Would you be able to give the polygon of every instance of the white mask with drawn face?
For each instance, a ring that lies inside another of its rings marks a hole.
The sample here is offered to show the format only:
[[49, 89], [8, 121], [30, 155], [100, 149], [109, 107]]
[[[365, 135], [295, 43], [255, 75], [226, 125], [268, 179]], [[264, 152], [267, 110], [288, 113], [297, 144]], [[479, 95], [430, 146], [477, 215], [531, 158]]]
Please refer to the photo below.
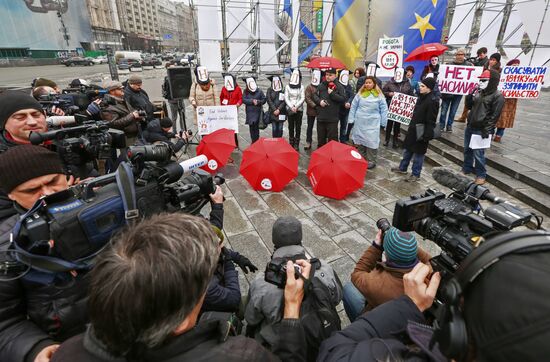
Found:
[[208, 71], [206, 67], [202, 66], [198, 66], [200, 67], [197, 67], [197, 77], [198, 81], [204, 83], [208, 81], [209, 77]]
[[339, 77], [339, 81], [342, 85], [347, 86], [349, 82], [349, 70], [342, 70], [340, 73]]
[[480, 90], [485, 90], [487, 87], [489, 83], [489, 79], [487, 78], [481, 78], [483, 79], [479, 79], [479, 81], [478, 86]]
[[275, 91], [281, 91], [282, 89], [282, 84], [281, 80], [278, 76], [274, 76], [272, 79], [272, 89]]
[[291, 75], [289, 83], [291, 85], [299, 85], [300, 83], [300, 73], [298, 69], [294, 69]]
[[401, 83], [403, 81], [404, 77], [404, 69], [400, 67], [399, 67], [395, 69], [394, 78], [394, 79], [397, 83]]
[[224, 84], [225, 88], [229, 91], [233, 91], [235, 89], [234, 80], [232, 76], [230, 75], [226, 75], [224, 78]]
[[246, 79], [246, 84], [249, 91], [254, 92], [257, 90], [257, 85], [255, 79], [251, 77], [250, 77]]
[[366, 75], [369, 76], [375, 77], [376, 75], [376, 69], [377, 65], [373, 63], [372, 63], [368, 65], [366, 71]]
[[315, 86], [317, 86], [320, 84], [321, 76], [321, 71], [317, 69], [314, 69], [312, 72], [311, 84]]

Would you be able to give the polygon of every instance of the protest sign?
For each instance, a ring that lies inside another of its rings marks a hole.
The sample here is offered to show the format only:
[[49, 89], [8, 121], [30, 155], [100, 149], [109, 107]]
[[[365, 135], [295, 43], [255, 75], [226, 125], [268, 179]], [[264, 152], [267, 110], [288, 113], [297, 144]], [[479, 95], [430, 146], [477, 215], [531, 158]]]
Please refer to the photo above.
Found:
[[483, 67], [466, 66], [456, 65], [440, 65], [438, 79], [439, 90], [442, 93], [458, 95], [466, 95], [472, 93], [478, 84], [479, 82], [479, 77], [483, 71]]
[[390, 104], [388, 112], [388, 119], [405, 125], [409, 125], [412, 118], [412, 115], [417, 101], [417, 97], [395, 92]]
[[380, 38], [378, 52], [377, 63], [380, 67], [375, 74], [379, 77], [393, 77], [395, 68], [403, 66], [403, 36], [400, 37], [392, 38]]
[[505, 98], [535, 99], [539, 97], [540, 91], [547, 71], [547, 67], [515, 66], [507, 66], [502, 70], [500, 79], [499, 88]]
[[200, 106], [196, 108], [197, 116], [197, 121], [198, 131], [200, 135], [205, 135], [222, 128], [232, 129], [238, 134], [238, 113], [237, 108], [234, 104], [229, 106]]

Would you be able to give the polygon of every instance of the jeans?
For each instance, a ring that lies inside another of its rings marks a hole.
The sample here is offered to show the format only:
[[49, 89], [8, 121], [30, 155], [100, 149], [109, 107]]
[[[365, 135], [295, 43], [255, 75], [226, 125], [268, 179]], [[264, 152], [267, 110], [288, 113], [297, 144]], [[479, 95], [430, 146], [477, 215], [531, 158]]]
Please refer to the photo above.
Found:
[[260, 134], [259, 126], [259, 122], [254, 123], [256, 124], [250, 124], [249, 127], [250, 132], [251, 142], [252, 143], [256, 142], [259, 138], [259, 132]]
[[420, 154], [414, 153], [405, 148], [403, 154], [403, 158], [400, 163], [399, 168], [402, 171], [407, 171], [409, 164], [412, 158], [413, 163], [412, 168], [412, 175], [420, 178], [420, 175], [423, 165], [425, 154]]
[[505, 128], [497, 128], [496, 132], [496, 136], [502, 137], [504, 134]]
[[350, 282], [345, 284], [343, 288], [343, 303], [346, 314], [352, 323], [356, 318], [360, 316], [366, 305], [366, 300], [362, 293]]
[[[452, 127], [453, 122], [463, 95], [447, 95], [448, 99], [443, 99], [441, 106], [441, 113], [439, 122], [441, 127], [445, 127], [445, 125]], [[445, 119], [447, 118], [447, 122]], [[448, 112], [448, 119], [447, 117]]]
[[475, 171], [476, 177], [486, 179], [485, 154], [485, 149], [473, 149], [469, 148], [471, 138], [473, 134], [481, 135], [481, 130], [475, 130], [469, 127], [465, 127], [464, 144], [464, 156], [463, 173], [471, 173]]
[[313, 127], [314, 127], [316, 116], [309, 116], [308, 114], [307, 119], [307, 123], [306, 138], [306, 142], [311, 144], [312, 142]]
[[272, 137], [275, 138], [279, 138], [283, 136], [283, 128], [284, 122], [272, 121]]

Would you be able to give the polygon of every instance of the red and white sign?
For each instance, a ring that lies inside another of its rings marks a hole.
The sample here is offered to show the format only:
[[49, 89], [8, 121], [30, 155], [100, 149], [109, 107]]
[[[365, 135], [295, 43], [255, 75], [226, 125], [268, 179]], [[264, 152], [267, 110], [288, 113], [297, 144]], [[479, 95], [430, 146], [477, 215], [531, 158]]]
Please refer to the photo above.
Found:
[[478, 84], [479, 82], [479, 77], [483, 71], [483, 67], [452, 65], [440, 65], [438, 77], [438, 81], [439, 89], [441, 93], [457, 95], [466, 95], [472, 93]]
[[377, 63], [380, 67], [377, 71], [376, 75], [379, 77], [393, 77], [395, 68], [402, 67], [403, 61], [403, 36], [399, 37], [393, 38], [380, 38], [378, 52]]

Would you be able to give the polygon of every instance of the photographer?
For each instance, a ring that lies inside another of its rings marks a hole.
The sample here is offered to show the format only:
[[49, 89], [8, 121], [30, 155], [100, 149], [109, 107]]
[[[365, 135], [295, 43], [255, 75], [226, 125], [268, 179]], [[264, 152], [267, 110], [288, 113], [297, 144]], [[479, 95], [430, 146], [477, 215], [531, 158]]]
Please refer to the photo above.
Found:
[[121, 83], [117, 81], [109, 81], [103, 87], [109, 92], [104, 97], [103, 103], [108, 105], [101, 112], [101, 118], [109, 122], [112, 128], [118, 129], [124, 131], [126, 138], [126, 145], [130, 146], [136, 143], [139, 130], [139, 122], [143, 120], [143, 118], [137, 110], [131, 111], [131, 110], [124, 97], [124, 89]]
[[[381, 304], [399, 297], [404, 293], [403, 286], [403, 275], [409, 272], [419, 262], [428, 263], [430, 255], [417, 246], [416, 237], [411, 233], [403, 232], [391, 226], [386, 232], [379, 230], [373, 243], [364, 253], [358, 262], [351, 276], [351, 283], [344, 286], [344, 306], [349, 319], [353, 321], [365, 311], [369, 311]], [[382, 254], [385, 254], [386, 262], [382, 261]]]
[[126, 86], [124, 89], [124, 97], [129, 107], [133, 112], [134, 110], [141, 111], [145, 111], [147, 121], [151, 121], [154, 117], [154, 106], [151, 102], [147, 93], [142, 88], [142, 79], [138, 74], [133, 74], [128, 78]]
[[[246, 307], [245, 318], [248, 324], [247, 329], [247, 335], [252, 336], [265, 346], [274, 347], [281, 336], [277, 329], [283, 315], [282, 309], [286, 306], [282, 303], [283, 289], [266, 281], [266, 273], [259, 273], [250, 284], [248, 302]], [[285, 264], [287, 260], [303, 259], [307, 258], [305, 249], [302, 244], [302, 226], [300, 221], [294, 217], [280, 217], [275, 222], [272, 229], [272, 239], [275, 249], [272, 256], [271, 262], [281, 262]], [[324, 261], [320, 261], [320, 267], [314, 274], [314, 278], [318, 279], [326, 288], [329, 294], [327, 298], [334, 307], [342, 300], [342, 287], [337, 275], [330, 265]]]
[[14, 146], [25, 144], [29, 144], [29, 138], [30, 132], [47, 132], [46, 118], [43, 110], [41, 104], [32, 97], [22, 92], [14, 91], [6, 91], [0, 94], [0, 152]]
[[[32, 95], [37, 101], [41, 101], [45, 98], [47, 99], [58, 94], [59, 94], [55, 89], [49, 86], [40, 86], [33, 89]], [[64, 116], [66, 112], [62, 109], [53, 105], [49, 110], [49, 112], [53, 115], [60, 116]]]
[[[17, 361], [47, 361], [59, 342], [83, 331], [86, 323], [86, 305], [87, 281], [85, 272], [49, 273], [32, 269], [18, 279], [4, 280], [5, 276], [0, 281], [0, 360], [6, 362]], [[63, 167], [57, 154], [39, 146], [23, 145], [9, 149], [0, 155], [0, 187], [7, 192], [15, 207], [17, 214], [0, 222], [0, 249], [4, 259], [6, 250], [10, 247], [10, 235], [16, 222], [40, 197], [67, 189], [71, 184], [63, 173]], [[54, 246], [51, 241], [43, 245], [36, 245], [37, 249], [47, 247], [51, 251]]]
[[[181, 137], [179, 134], [173, 133], [173, 121], [169, 118], [164, 118], [160, 119], [154, 119], [147, 125], [147, 129], [143, 132], [143, 136], [144, 140], [148, 143], [152, 143], [161, 142], [168, 144], [174, 153], [179, 152], [186, 142], [188, 137], [188, 133], [181, 133]], [[177, 139], [175, 144], [171, 142], [172, 137]]]
[[[89, 305], [91, 325], [86, 332], [64, 343], [53, 356], [52, 362], [133, 360], [164, 361], [277, 361], [276, 357], [256, 342], [243, 336], [230, 336], [229, 326], [226, 321], [208, 320], [197, 322], [208, 284], [215, 270], [219, 256], [218, 238], [204, 219], [180, 213], [156, 215], [137, 224], [118, 235], [111, 248], [101, 254], [92, 273]], [[280, 331], [281, 339], [274, 352], [282, 360], [304, 360], [302, 346], [305, 342], [303, 332], [297, 320], [304, 293], [304, 280], [294, 278], [294, 268], [288, 267], [288, 282], [285, 289], [285, 309]], [[305, 279], [309, 276], [310, 266], [305, 260], [299, 260]]]

